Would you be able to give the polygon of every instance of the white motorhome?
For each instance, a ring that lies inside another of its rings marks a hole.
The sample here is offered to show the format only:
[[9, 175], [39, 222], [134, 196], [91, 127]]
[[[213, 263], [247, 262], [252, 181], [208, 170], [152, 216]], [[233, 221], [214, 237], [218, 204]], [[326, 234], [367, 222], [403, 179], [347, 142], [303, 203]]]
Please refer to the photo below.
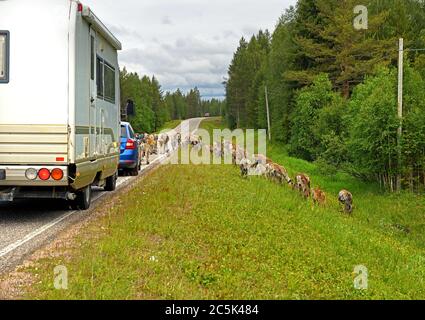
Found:
[[69, 200], [73, 207], [85, 210], [91, 205], [91, 186], [99, 186], [111, 191], [115, 189], [119, 162], [120, 122], [120, 102], [118, 53], [122, 45], [88, 7], [76, 0], [0, 0], [0, 201], [11, 201], [24, 198], [59, 198]]

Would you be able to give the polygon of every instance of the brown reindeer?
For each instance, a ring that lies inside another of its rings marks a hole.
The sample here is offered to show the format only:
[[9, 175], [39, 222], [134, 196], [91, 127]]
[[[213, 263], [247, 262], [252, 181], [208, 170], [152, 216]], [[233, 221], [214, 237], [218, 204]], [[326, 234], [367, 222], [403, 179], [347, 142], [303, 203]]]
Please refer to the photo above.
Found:
[[264, 166], [268, 164], [272, 164], [273, 162], [273, 161], [264, 155], [260, 154], [255, 154], [253, 155], [254, 163], [256, 164], [260, 164], [264, 165]]
[[247, 178], [249, 174], [249, 170], [252, 164], [250, 160], [246, 158], [242, 158], [244, 159], [241, 159], [239, 166], [240, 167], [241, 175], [243, 178]]
[[232, 153], [232, 161], [234, 165], [239, 165], [240, 161], [243, 159], [248, 158], [246, 150], [234, 144], [233, 146]]
[[278, 164], [274, 163], [268, 163], [267, 165], [266, 163], [267, 173], [267, 177], [278, 182], [278, 183], [283, 184], [285, 181], [288, 185], [292, 185], [292, 181], [289, 176], [286, 169], [282, 166]]
[[309, 198], [311, 190], [311, 181], [309, 177], [307, 175], [303, 174], [298, 174], [296, 177], [296, 182], [295, 187], [305, 198]]
[[315, 204], [324, 205], [326, 202], [326, 195], [320, 188], [316, 188], [312, 190], [312, 197], [313, 201]]
[[353, 210], [353, 198], [352, 194], [348, 191], [347, 190], [343, 190], [339, 192], [338, 198], [339, 202], [344, 205], [344, 211], [347, 213], [351, 214]]

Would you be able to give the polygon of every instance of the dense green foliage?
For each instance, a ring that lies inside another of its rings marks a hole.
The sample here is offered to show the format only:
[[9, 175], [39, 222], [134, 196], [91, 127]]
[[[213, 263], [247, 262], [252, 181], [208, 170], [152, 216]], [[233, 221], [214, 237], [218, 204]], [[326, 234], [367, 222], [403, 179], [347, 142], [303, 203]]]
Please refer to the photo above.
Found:
[[[368, 9], [368, 30], [357, 30], [353, 24], [356, 16], [354, 9], [359, 3], [354, 0], [299, 0], [296, 6], [289, 9], [280, 18], [272, 35], [261, 31], [248, 42], [242, 38], [229, 68], [229, 78], [226, 85], [226, 118], [232, 128], [267, 128], [265, 95], [267, 91], [270, 108], [272, 137], [274, 141], [285, 144], [292, 155], [333, 168], [342, 168], [367, 180], [376, 180], [389, 189], [394, 190], [397, 175], [402, 175], [404, 185], [412, 190], [425, 183], [424, 155], [425, 119], [424, 93], [425, 89], [425, 55], [420, 51], [408, 49], [425, 48], [425, 2], [420, 0], [370, 0], [364, 2]], [[397, 73], [398, 41], [400, 37], [404, 37], [406, 49], [405, 59], [403, 133], [399, 145], [397, 135], [399, 121], [397, 114]]]
[[174, 93], [168, 92], [164, 94], [158, 81], [155, 77], [150, 78], [146, 76], [140, 78], [137, 73], [130, 73], [124, 68], [120, 74], [121, 96], [121, 105], [124, 109], [128, 100], [133, 100], [135, 107], [135, 115], [128, 118], [135, 130], [139, 132], [156, 132], [163, 128], [165, 124], [171, 120], [182, 120], [190, 118], [199, 117], [209, 114], [211, 116], [220, 116], [224, 110], [224, 102], [216, 99], [206, 100], [201, 99], [201, 94], [197, 88], [192, 89], [186, 94], [182, 93], [178, 88]]

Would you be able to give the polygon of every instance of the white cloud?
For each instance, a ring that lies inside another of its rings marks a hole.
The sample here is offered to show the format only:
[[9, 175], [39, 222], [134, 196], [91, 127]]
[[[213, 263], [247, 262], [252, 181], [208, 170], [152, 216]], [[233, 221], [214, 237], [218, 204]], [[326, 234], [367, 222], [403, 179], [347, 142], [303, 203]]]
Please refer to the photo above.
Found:
[[179, 87], [184, 91], [197, 86], [205, 97], [224, 96], [224, 90], [221, 83], [226, 75], [228, 66], [241, 36], [248, 38], [260, 29], [273, 29], [281, 13], [291, 5], [295, 4], [296, 0], [268, 0], [264, 2], [253, 0], [151, 0], [138, 1], [134, 0], [81, 0], [89, 5], [111, 30], [123, 43], [123, 50], [120, 54], [120, 63], [130, 71], [134, 71], [140, 74], [155, 75], [166, 90], [174, 90]]
[[161, 21], [163, 23], [161, 24], [168, 25], [173, 25], [173, 23], [169, 16], [164, 16]]

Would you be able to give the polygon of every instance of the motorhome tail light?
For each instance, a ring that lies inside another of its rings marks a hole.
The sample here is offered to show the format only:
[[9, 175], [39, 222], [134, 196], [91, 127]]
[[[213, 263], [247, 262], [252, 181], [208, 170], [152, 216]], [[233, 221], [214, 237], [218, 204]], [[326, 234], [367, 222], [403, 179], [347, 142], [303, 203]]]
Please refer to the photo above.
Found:
[[25, 175], [28, 180], [36, 180], [38, 175], [38, 174], [37, 170], [33, 168], [30, 168], [26, 170]]
[[83, 4], [79, 3], [78, 4], [78, 12], [82, 12], [83, 10]]
[[132, 139], [128, 139], [126, 145], [126, 149], [129, 150], [135, 150], [136, 148], [136, 141]]
[[40, 170], [39, 169], [38, 176], [41, 180], [46, 181], [50, 178], [51, 174], [49, 170], [44, 168]]
[[55, 180], [57, 181], [62, 180], [62, 179], [64, 176], [63, 170], [56, 168], [57, 169], [53, 169], [51, 173], [51, 177]]

